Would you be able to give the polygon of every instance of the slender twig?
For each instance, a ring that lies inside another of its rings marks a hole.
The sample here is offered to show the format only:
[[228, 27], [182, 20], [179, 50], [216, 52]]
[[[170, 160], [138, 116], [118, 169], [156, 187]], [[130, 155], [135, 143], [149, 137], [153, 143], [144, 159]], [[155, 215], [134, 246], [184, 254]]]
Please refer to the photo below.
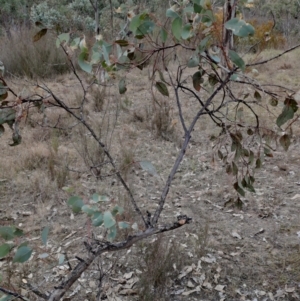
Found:
[[280, 57], [285, 54], [294, 50], [300, 47], [300, 44], [296, 45], [277, 55], [269, 59], [259, 62], [250, 64], [246, 64], [246, 67], [255, 66], [268, 63], [269, 62]]
[[35, 287], [31, 284], [30, 283], [26, 283], [25, 286], [26, 287], [33, 293], [37, 296], [43, 299], [48, 300], [49, 296], [50, 295], [45, 294], [40, 291]]
[[204, 106], [201, 108], [193, 119], [185, 135], [185, 139], [182, 146], [179, 154], [172, 168], [162, 192], [158, 206], [153, 216], [151, 223], [153, 227], [157, 224], [158, 220], [163, 209], [168, 192], [175, 175], [184, 156], [191, 137], [192, 132], [196, 123], [202, 114], [203, 115], [205, 111], [219, 91], [227, 84], [233, 71], [227, 75], [226, 79], [222, 82], [220, 84], [210, 96], [206, 101]]
[[[212, 111], [207, 108], [205, 110], [209, 116], [216, 125], [220, 126], [222, 122], [220, 118], [216, 116], [215, 117], [214, 111], [219, 111], [219, 110], [222, 106], [221, 104], [216, 110]], [[198, 95], [191, 89], [187, 87], [180, 84], [179, 83], [179, 87], [183, 90], [186, 90], [192, 94], [199, 102], [202, 107], [204, 106], [204, 104]], [[214, 119], [218, 119], [220, 123], [219, 123]]]
[[[169, 79], [173, 88], [175, 93], [176, 99], [179, 115], [180, 120], [184, 131], [185, 135], [187, 134], [187, 130], [183, 116], [182, 111], [181, 105], [178, 92], [178, 88], [179, 86], [174, 84], [173, 80], [169, 71], [168, 70]], [[180, 81], [180, 75], [178, 75], [177, 78], [178, 84]], [[178, 68], [178, 74], [180, 71], [180, 65]]]

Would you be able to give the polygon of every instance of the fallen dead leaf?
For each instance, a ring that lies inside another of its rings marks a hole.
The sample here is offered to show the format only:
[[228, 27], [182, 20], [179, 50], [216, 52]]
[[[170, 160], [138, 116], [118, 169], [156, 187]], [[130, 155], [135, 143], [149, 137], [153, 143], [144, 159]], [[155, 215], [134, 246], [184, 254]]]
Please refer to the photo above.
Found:
[[183, 292], [182, 295], [184, 296], [188, 296], [193, 293], [198, 292], [202, 289], [201, 288], [200, 286], [197, 286], [195, 289], [188, 291]]
[[221, 284], [218, 285], [214, 288], [216, 291], [223, 292], [225, 287], [227, 286], [225, 285], [219, 285]]
[[124, 276], [124, 278], [128, 280], [129, 279], [132, 277], [133, 273], [134, 272], [128, 272], [130, 273], [125, 273]]
[[231, 232], [232, 237], [236, 238], [240, 240], [243, 238], [238, 234], [236, 230], [235, 230]]

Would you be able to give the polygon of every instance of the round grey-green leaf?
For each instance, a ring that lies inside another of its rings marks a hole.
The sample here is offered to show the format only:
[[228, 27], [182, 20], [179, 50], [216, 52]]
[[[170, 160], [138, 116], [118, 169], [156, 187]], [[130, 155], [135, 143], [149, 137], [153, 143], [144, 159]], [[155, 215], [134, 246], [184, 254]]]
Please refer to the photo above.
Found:
[[13, 262], [16, 262], [23, 263], [30, 259], [32, 253], [32, 249], [30, 247], [26, 246], [21, 246], [17, 251], [13, 259]]

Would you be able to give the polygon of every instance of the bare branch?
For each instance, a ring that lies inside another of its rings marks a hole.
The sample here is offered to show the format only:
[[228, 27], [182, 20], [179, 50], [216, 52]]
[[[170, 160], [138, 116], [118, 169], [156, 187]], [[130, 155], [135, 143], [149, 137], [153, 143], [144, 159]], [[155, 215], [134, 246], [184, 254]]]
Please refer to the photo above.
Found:
[[169, 175], [160, 198], [159, 205], [155, 212], [151, 222], [152, 226], [155, 226], [157, 223], [160, 215], [163, 210], [164, 204], [169, 191], [170, 186], [182, 160], [184, 156], [191, 137], [191, 134], [193, 130], [196, 123], [200, 117], [200, 116], [204, 114], [205, 111], [219, 91], [227, 84], [230, 78], [230, 77], [235, 70], [233, 71], [227, 75], [226, 79], [222, 82], [220, 84], [206, 101], [205, 105], [200, 109], [192, 121], [188, 130], [185, 135], [185, 139], [182, 146], [179, 154], [175, 162]]
[[268, 63], [269, 62], [280, 57], [285, 54], [294, 50], [300, 47], [300, 44], [296, 45], [277, 55], [271, 58], [260, 62], [249, 64], [246, 65], [246, 67], [255, 66]]

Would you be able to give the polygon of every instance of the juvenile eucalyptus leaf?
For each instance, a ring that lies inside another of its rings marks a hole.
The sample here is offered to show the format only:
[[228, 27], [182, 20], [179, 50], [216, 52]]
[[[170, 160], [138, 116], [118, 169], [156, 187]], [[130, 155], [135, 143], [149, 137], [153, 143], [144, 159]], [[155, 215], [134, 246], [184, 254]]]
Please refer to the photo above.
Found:
[[241, 156], [243, 151], [242, 145], [238, 142], [236, 146], [235, 154], [234, 159], [235, 160], [237, 161]]
[[246, 188], [251, 192], [255, 193], [256, 192], [252, 184], [251, 183], [247, 183], [247, 184]]
[[216, 75], [216, 74], [211, 73], [210, 75], [209, 73], [209, 78], [208, 80], [210, 85], [212, 86], [216, 85], [219, 81]]
[[164, 77], [163, 74], [159, 69], [158, 72], [158, 73], [161, 81], [169, 85], [169, 82], [168, 84]]
[[264, 147], [264, 154], [268, 157], [273, 157], [273, 155], [270, 149], [266, 147]]
[[293, 118], [294, 116], [294, 110], [289, 106], [285, 105], [282, 112], [278, 117], [276, 121], [276, 125], [277, 123], [278, 127], [280, 127], [289, 120]]
[[117, 234], [117, 228], [115, 224], [109, 228], [107, 237], [109, 241], [113, 241], [115, 238]]
[[137, 28], [136, 33], [136, 37], [139, 38], [140, 38], [139, 36], [143, 37], [148, 34], [151, 34], [153, 32], [155, 25], [156, 24], [152, 21], [145, 21]]
[[94, 51], [94, 50], [92, 51], [91, 64], [95, 64], [99, 63], [102, 59], [102, 53], [98, 51]]
[[92, 195], [92, 198], [93, 202], [97, 203], [100, 202], [108, 202], [110, 200], [108, 196], [104, 195], [100, 195], [96, 193]]
[[162, 95], [169, 97], [169, 94], [167, 86], [162, 82], [161, 81], [157, 81], [155, 85], [155, 86]]
[[105, 211], [103, 217], [104, 225], [106, 229], [110, 228], [116, 224], [116, 222], [111, 212], [109, 211]]
[[168, 35], [167, 31], [163, 28], [162, 28], [160, 32], [160, 36], [163, 43], [165, 43], [167, 41]]
[[233, 73], [230, 77], [230, 80], [233, 81], [237, 81], [238, 79], [238, 74], [237, 73]]
[[256, 165], [255, 168], [257, 168], [257, 169], [262, 167], [262, 163], [260, 158], [259, 157], [256, 161]]
[[124, 94], [127, 90], [125, 78], [122, 78], [119, 82], [119, 92], [120, 94]]
[[24, 231], [22, 229], [15, 227], [13, 227], [13, 233], [15, 237], [20, 237], [24, 235]]
[[190, 5], [184, 8], [184, 13], [194, 13], [194, 9], [193, 6]]
[[63, 33], [59, 35], [56, 40], [56, 45], [57, 49], [64, 41], [67, 44], [68, 43], [70, 38], [70, 34], [68, 33]]
[[78, 63], [81, 69], [87, 73], [91, 73], [92, 72], [92, 68], [91, 64], [87, 61], [88, 53], [86, 52], [81, 52], [79, 56], [78, 57]]
[[201, 13], [203, 9], [202, 6], [198, 5], [200, 4], [194, 3], [194, 12], [200, 14]]
[[245, 22], [244, 20], [237, 18], [233, 18], [225, 23], [225, 28], [231, 30], [232, 30], [233, 34], [240, 37], [246, 37], [249, 35], [253, 35], [255, 31], [254, 27], [250, 24]]
[[245, 196], [245, 192], [240, 186], [238, 182], [236, 182], [236, 184], [235, 182], [233, 186], [234, 188], [238, 193], [244, 197]]
[[203, 24], [204, 24], [208, 27], [210, 27], [214, 21], [215, 20], [213, 12], [210, 10], [206, 10], [202, 12], [202, 20]]
[[187, 39], [191, 38], [193, 35], [193, 28], [192, 24], [186, 24], [182, 29], [181, 35], [182, 39], [186, 40]]
[[14, 234], [14, 229], [13, 227], [5, 226], [1, 226], [0, 229], [0, 236], [5, 240], [11, 240], [13, 239], [15, 235]]
[[295, 99], [291, 97], [287, 97], [284, 102], [284, 104], [287, 106], [289, 106], [294, 110], [292, 111], [297, 112], [298, 108], [298, 104], [296, 100]]
[[175, 18], [172, 22], [172, 32], [174, 36], [177, 40], [180, 40], [182, 31], [182, 20], [179, 16], [178, 18]]
[[2, 92], [0, 89], [0, 101], [1, 101], [7, 98], [8, 97], [8, 93], [7, 92], [2, 90]]
[[83, 205], [81, 209], [82, 212], [84, 212], [89, 216], [91, 216], [95, 213], [96, 209], [88, 205]]
[[16, 111], [14, 109], [10, 108], [2, 108], [4, 109], [0, 109], [0, 124], [8, 123], [9, 125], [11, 121], [11, 125], [12, 124], [14, 123], [16, 116]]
[[42, 29], [34, 35], [33, 40], [33, 42], [37, 42], [38, 41], [45, 35], [46, 35], [47, 31], [47, 28], [44, 28]]
[[254, 98], [259, 101], [263, 100], [262, 99], [261, 94], [256, 90], [254, 93]]
[[97, 227], [102, 225], [104, 220], [103, 219], [103, 214], [100, 212], [95, 212], [92, 218], [92, 225], [96, 227]]
[[254, 155], [253, 151], [250, 150], [249, 159], [248, 163], [251, 165], [253, 164], [254, 160]]
[[194, 54], [188, 61], [187, 65], [190, 69], [191, 68], [199, 66], [199, 56], [196, 54]]
[[238, 168], [234, 161], [232, 163], [232, 172], [234, 176], [238, 174]]
[[5, 243], [1, 245], [0, 246], [0, 259], [5, 257], [10, 251], [12, 247], [12, 245]]
[[126, 222], [118, 222], [118, 227], [121, 229], [127, 229], [131, 226]]
[[76, 38], [70, 43], [70, 47], [73, 51], [74, 50], [78, 49], [80, 41], [80, 38]]
[[121, 207], [117, 205], [111, 210], [111, 212], [114, 217], [118, 214], [119, 214], [121, 215], [124, 211], [125, 210]]
[[229, 50], [229, 57], [232, 62], [243, 71], [245, 71], [245, 63], [241, 57], [234, 51], [233, 50]]
[[1, 301], [11, 301], [15, 300], [15, 297], [10, 295], [5, 295], [1, 297], [0, 300]]
[[199, 71], [197, 71], [197, 72], [193, 74], [192, 78], [193, 82], [193, 87], [196, 89], [194, 90], [200, 91], [201, 87], [201, 85], [203, 82], [202, 73]]
[[21, 246], [23, 247], [19, 247], [13, 259], [13, 262], [16, 262], [23, 263], [30, 259], [32, 253], [32, 249], [30, 247], [26, 246]]
[[209, 34], [208, 36], [201, 40], [201, 41], [198, 47], [198, 51], [201, 53], [208, 47], [211, 37]]
[[70, 205], [71, 206], [74, 213], [76, 213], [80, 212], [83, 205], [84, 205], [83, 201], [80, 197], [76, 196], [71, 196], [73, 197], [70, 197], [68, 201], [68, 205]]
[[284, 135], [280, 137], [279, 141], [284, 150], [287, 151], [291, 143], [289, 135], [285, 134]]
[[151, 162], [149, 161], [141, 161], [139, 162], [141, 167], [141, 168], [149, 173], [154, 176], [158, 176], [158, 175], [155, 168]]
[[168, 9], [167, 9], [166, 13], [166, 17], [171, 18], [178, 18], [180, 17], [178, 13], [172, 8]]
[[126, 40], [117, 40], [114, 42], [122, 47], [125, 47], [129, 45], [129, 42]]
[[44, 245], [47, 245], [47, 241], [49, 232], [49, 227], [45, 227], [42, 231], [41, 236], [42, 241]]
[[249, 157], [249, 150], [244, 148], [242, 151], [243, 151], [243, 156], [248, 157]]
[[140, 15], [137, 15], [133, 17], [130, 23], [129, 28], [133, 33], [135, 35], [136, 32], [138, 27], [142, 22], [141, 17], [140, 19]]

